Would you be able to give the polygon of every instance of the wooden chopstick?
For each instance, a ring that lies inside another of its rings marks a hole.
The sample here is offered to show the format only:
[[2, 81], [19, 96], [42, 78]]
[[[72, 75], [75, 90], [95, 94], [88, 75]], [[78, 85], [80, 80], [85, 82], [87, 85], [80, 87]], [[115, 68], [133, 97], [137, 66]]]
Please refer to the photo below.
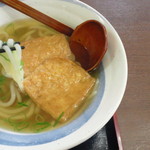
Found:
[[0, 0], [0, 2], [4, 3], [9, 6], [29, 16], [45, 24], [66, 35], [71, 36], [73, 32], [73, 29], [62, 23], [52, 18], [37, 10], [22, 2], [18, 0]]

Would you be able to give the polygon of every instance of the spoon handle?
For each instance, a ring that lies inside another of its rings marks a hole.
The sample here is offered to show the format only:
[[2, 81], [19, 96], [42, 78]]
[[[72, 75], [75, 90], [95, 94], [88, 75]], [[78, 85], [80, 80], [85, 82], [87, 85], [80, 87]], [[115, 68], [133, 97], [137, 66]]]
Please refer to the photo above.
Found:
[[0, 0], [0, 2], [5, 3], [7, 5], [8, 5], [13, 8], [31, 17], [45, 24], [66, 35], [71, 36], [72, 32], [73, 34], [73, 29], [67, 26], [52, 18], [44, 14], [33, 8], [18, 0]]

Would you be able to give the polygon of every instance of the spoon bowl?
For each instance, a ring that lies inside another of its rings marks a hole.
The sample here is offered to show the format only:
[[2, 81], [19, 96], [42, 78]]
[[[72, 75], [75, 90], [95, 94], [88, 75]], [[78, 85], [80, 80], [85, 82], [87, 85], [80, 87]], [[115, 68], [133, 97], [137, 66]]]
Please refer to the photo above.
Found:
[[94, 69], [98, 66], [102, 59], [107, 49], [107, 41], [106, 30], [104, 26], [99, 22], [95, 20], [88, 20], [77, 26], [70, 38], [69, 44], [72, 51], [76, 57], [76, 60], [81, 63], [81, 66], [88, 71], [90, 71]]
[[89, 20], [84, 22], [76, 27], [75, 30], [46, 15], [20, 1], [16, 0], [0, 0], [0, 2], [4, 3], [17, 10], [41, 22], [47, 25], [64, 34], [68, 36], [71, 36], [69, 42], [69, 43], [71, 50], [74, 54], [76, 59], [86, 71], [91, 71], [97, 67], [100, 63], [107, 49], [107, 43], [106, 30], [104, 26], [99, 22], [95, 20]]

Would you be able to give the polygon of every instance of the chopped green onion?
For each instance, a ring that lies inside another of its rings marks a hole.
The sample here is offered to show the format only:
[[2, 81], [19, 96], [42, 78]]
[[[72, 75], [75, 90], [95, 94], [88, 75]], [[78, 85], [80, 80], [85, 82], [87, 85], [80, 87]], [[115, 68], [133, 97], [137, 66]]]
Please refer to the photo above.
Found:
[[26, 95], [22, 98], [25, 100], [30, 99], [29, 95]]
[[20, 64], [20, 70], [22, 70], [24, 65], [24, 63], [21, 59]]
[[53, 125], [54, 128], [59, 122], [62, 117], [63, 117], [64, 113], [63, 111], [55, 121]]
[[[6, 81], [6, 77], [5, 77], [2, 75], [0, 75], [0, 85], [1, 85]], [[1, 88], [1, 90], [2, 90], [2, 89]]]
[[21, 59], [20, 64], [22, 67], [24, 64], [24, 63]]
[[25, 119], [27, 119], [25, 114], [23, 112], [24, 117], [23, 121], [18, 121], [14, 120], [15, 118], [18, 114], [17, 115], [13, 115], [6, 119], [4, 119], [2, 120], [6, 122], [11, 126], [12, 126], [15, 131], [20, 131], [28, 127], [30, 123]]
[[11, 125], [15, 131], [20, 131], [28, 127], [30, 123], [26, 121], [18, 121], [20, 122], [16, 121], [13, 121], [9, 118], [5, 119], [2, 120], [8, 123], [9, 123], [10, 127]]
[[17, 103], [19, 107], [20, 106], [28, 107], [28, 105], [23, 102], [19, 102]]
[[34, 123], [33, 129], [34, 127], [34, 132], [40, 132], [45, 129], [49, 127], [50, 126], [52, 125], [48, 122], [39, 122], [35, 124]]
[[40, 122], [36, 123], [36, 125], [47, 125], [51, 123], [48, 122]]
[[21, 121], [23, 122], [16, 122], [14, 125], [14, 130], [19, 131], [20, 131], [28, 127], [30, 123], [26, 121]]

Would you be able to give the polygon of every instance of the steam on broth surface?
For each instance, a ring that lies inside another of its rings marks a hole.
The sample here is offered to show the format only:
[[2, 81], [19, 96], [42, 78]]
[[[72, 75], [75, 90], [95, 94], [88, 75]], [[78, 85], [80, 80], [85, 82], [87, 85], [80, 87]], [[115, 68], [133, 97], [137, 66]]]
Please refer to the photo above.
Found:
[[[59, 113], [59, 114], [55, 119], [49, 114], [44, 111], [35, 103], [34, 103], [28, 95], [22, 93], [18, 88], [13, 80], [4, 76], [2, 73], [2, 65], [0, 69], [1, 70], [0, 79], [0, 123], [2, 127], [2, 128], [6, 128], [10, 130], [22, 132], [39, 132], [44, 131], [58, 127], [64, 123], [60, 123], [60, 121], [64, 114], [64, 112]], [[29, 19], [31, 20], [22, 20], [11, 23], [4, 26], [0, 28], [0, 40], [5, 41], [6, 41], [10, 38], [15, 39], [13, 40], [18, 41], [22, 42], [34, 39], [40, 37], [50, 36], [52, 35], [59, 34], [58, 32], [34, 20]], [[87, 94], [89, 95], [84, 102], [84, 106], [86, 109], [86, 107], [90, 102], [95, 91], [93, 93]], [[84, 111], [81, 107], [79, 113], [81, 110]], [[25, 54], [25, 50], [23, 50], [24, 52]]]

